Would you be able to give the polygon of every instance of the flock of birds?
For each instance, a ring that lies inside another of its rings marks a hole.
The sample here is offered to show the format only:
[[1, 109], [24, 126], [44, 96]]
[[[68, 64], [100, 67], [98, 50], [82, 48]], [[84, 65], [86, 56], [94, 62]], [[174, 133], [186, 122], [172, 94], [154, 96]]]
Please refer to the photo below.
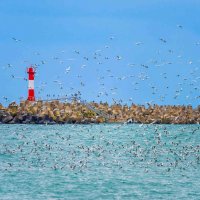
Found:
[[100, 170], [104, 172], [113, 171], [117, 171], [118, 174], [139, 169], [146, 173], [154, 171], [163, 172], [173, 172], [177, 170], [183, 175], [189, 170], [199, 170], [200, 162], [200, 151], [199, 138], [200, 128], [198, 125], [182, 126], [150, 125], [116, 125], [77, 125], [53, 126], [42, 126], [38, 127], [22, 125], [11, 127], [3, 125], [3, 131], [1, 131], [0, 158], [1, 163], [0, 167], [0, 171], [9, 171], [16, 170], [16, 171], [37, 169], [46, 171], [51, 170], [80, 173], [87, 171], [94, 172]]
[[[200, 77], [198, 65], [200, 61], [196, 61], [185, 58], [170, 47], [166, 38], [159, 38], [158, 43], [161, 49], [156, 51], [156, 55], [152, 58], [144, 62], [127, 62], [127, 56], [113, 53], [116, 37], [110, 36], [107, 43], [104, 47], [86, 55], [83, 51], [77, 49], [70, 53], [73, 58], [66, 58], [66, 51], [64, 50], [60, 51], [58, 55], [55, 55], [50, 58], [44, 59], [40, 52], [34, 52], [37, 62], [32, 64], [39, 71], [36, 75], [36, 89], [37, 97], [43, 99], [52, 99], [59, 98], [77, 93], [87, 98], [87, 91], [91, 91], [90, 97], [98, 101], [104, 100], [110, 102], [114, 102], [128, 104], [135, 102], [139, 96], [146, 96], [146, 92], [149, 97], [145, 97], [146, 103], [155, 103], [166, 104], [170, 101], [176, 104], [184, 102], [188, 104], [198, 104], [200, 97], [199, 95], [200, 89], [199, 85], [200, 81]], [[10, 63], [1, 68], [10, 71], [10, 77], [13, 79], [19, 79], [27, 81], [27, 73], [22, 76], [18, 76], [13, 73], [14, 65]], [[56, 69], [53, 80], [49, 75], [47, 82], [41, 72], [53, 65], [58, 66], [59, 70]], [[139, 41], [135, 43], [135, 47], [139, 52], [141, 47], [145, 48], [148, 55], [148, 50], [143, 41]], [[17, 44], [22, 44], [24, 49], [23, 42], [22, 41], [13, 37], [12, 40]], [[187, 71], [178, 70], [179, 72], [173, 72], [173, 69], [179, 67], [184, 67]], [[6, 95], [1, 98], [6, 102], [12, 101]], [[177, 28], [183, 31], [183, 25], [177, 25]], [[127, 94], [124, 93], [124, 88], [127, 88]], [[199, 42], [195, 42], [196, 47], [200, 44]], [[27, 63], [30, 62], [26, 60], [23, 62]], [[175, 81], [173, 86], [171, 81]], [[52, 86], [55, 92], [52, 92]], [[95, 87], [90, 86], [95, 84]], [[156, 76], [152, 74], [157, 74], [157, 78]], [[46, 81], [39, 81], [43, 79]], [[21, 97], [25, 99], [27, 97]]]
[[[200, 147], [199, 142], [200, 125], [159, 125], [153, 124], [147, 125], [129, 124], [125, 123], [123, 124], [79, 125], [50, 126], [40, 125], [36, 126], [28, 125], [1, 125], [0, 162], [0, 171], [4, 174], [19, 171], [31, 172], [35, 170], [47, 174], [53, 171], [58, 177], [59, 173], [69, 175], [70, 173], [74, 176], [87, 173], [89, 174], [87, 178], [101, 174], [106, 180], [111, 178], [116, 179], [115, 175], [126, 178], [123, 180], [133, 179], [138, 173], [143, 175], [171, 174], [172, 177], [179, 175], [188, 179], [191, 174], [198, 174], [200, 163]], [[33, 64], [37, 70], [36, 79], [36, 86], [37, 98], [48, 99], [62, 98], [75, 94], [81, 96], [92, 90], [94, 99], [98, 101], [103, 99], [110, 100], [115, 103], [126, 104], [135, 103], [135, 95], [143, 93], [148, 104], [160, 102], [165, 105], [172, 98], [174, 102], [179, 102], [179, 98], [183, 97], [190, 102], [194, 102], [199, 103], [200, 81], [199, 68], [196, 66], [199, 61], [187, 60], [166, 45], [169, 41], [165, 38], [158, 38], [162, 50], [156, 51], [156, 57], [144, 62], [127, 62], [125, 56], [120, 54], [106, 53], [114, 51], [113, 47], [116, 37], [112, 36], [104, 47], [95, 51], [91, 54], [85, 55], [84, 51], [78, 50], [74, 50], [71, 58], [66, 59], [65, 51], [60, 51], [60, 56], [56, 55], [48, 59], [41, 59], [41, 52], [34, 52], [35, 56], [40, 60]], [[52, 63], [60, 67], [50, 80], [41, 81], [40, 76], [44, 78], [39, 72]], [[11, 79], [27, 81], [27, 75], [19, 76], [13, 73], [15, 68], [13, 64], [9, 63], [1, 69], [9, 71]], [[177, 72], [173, 69], [175, 65], [183, 66], [188, 69]], [[142, 41], [135, 42], [135, 48], [140, 48], [146, 44]], [[8, 97], [3, 95], [2, 100], [7, 103], [13, 101]], [[19, 45], [22, 41], [13, 37], [12, 40]], [[124, 90], [129, 96], [128, 98], [122, 96]], [[57, 93], [52, 91], [51, 87], [58, 88]], [[167, 59], [162, 59], [162, 51], [168, 56], [164, 55]], [[172, 84], [172, 76], [174, 77], [177, 82]], [[178, 25], [177, 28], [183, 30], [183, 26]], [[199, 47], [200, 43], [196, 42], [195, 45]], [[155, 71], [158, 77], [154, 77]], [[89, 86], [94, 84], [95, 88]], [[93, 74], [91, 78], [87, 76]], [[24, 62], [28, 63], [26, 59]]]
[[[123, 125], [104, 126], [102, 131], [98, 126], [87, 126], [69, 125], [67, 130], [60, 128], [51, 128], [48, 133], [40, 131], [32, 133], [28, 126], [19, 127], [13, 132], [7, 135], [7, 131], [2, 132], [1, 137], [5, 137], [0, 146], [0, 152], [2, 156], [7, 155], [3, 161], [2, 169], [8, 170], [16, 165], [18, 168], [25, 166], [29, 168], [34, 167], [58, 169], [63, 170], [67, 168], [74, 170], [82, 170], [93, 165], [93, 163], [107, 167], [112, 167], [116, 165], [116, 169], [122, 169], [126, 166], [145, 166], [148, 173], [148, 166], [154, 166], [161, 167], [169, 171], [173, 168], [179, 168], [182, 170], [190, 164], [197, 168], [199, 163], [200, 155], [199, 157], [200, 146], [191, 140], [195, 137], [198, 137], [199, 130], [199, 126], [182, 127], [174, 132], [169, 127], [142, 125], [133, 127], [123, 124]], [[51, 83], [43, 81], [37, 83], [36, 92], [42, 95], [47, 87], [52, 84], [59, 86], [59, 94], [49, 93], [43, 98], [51, 99], [60, 98], [69, 95], [69, 92], [62, 92], [67, 88], [72, 94], [77, 93], [80, 97], [85, 89], [95, 78], [99, 88], [95, 88], [96, 96], [95, 98], [100, 100], [104, 97], [110, 98], [115, 103], [130, 103], [134, 102], [133, 95], [130, 91], [129, 99], [119, 98], [115, 98], [122, 88], [119, 87], [125, 83], [126, 87], [130, 82], [132, 91], [136, 92], [142, 85], [148, 88], [153, 96], [157, 95], [160, 101], [164, 102], [168, 95], [171, 85], [168, 68], [172, 65], [182, 64], [190, 66], [189, 74], [173, 73], [178, 81], [178, 85], [174, 86], [175, 92], [172, 97], [177, 100], [184, 91], [185, 86], [189, 94], [184, 98], [199, 102], [200, 81], [199, 68], [194, 66], [195, 61], [191, 60], [185, 61], [181, 55], [176, 55], [174, 50], [165, 45], [169, 42], [164, 38], [159, 38], [160, 45], [162, 50], [162, 44], [167, 52], [168, 57], [173, 56], [180, 61], [178, 63], [165, 59], [149, 59], [148, 61], [141, 63], [126, 62], [125, 56], [118, 54], [112, 54], [106, 55], [106, 51], [112, 51], [116, 37], [110, 36], [106, 45], [101, 49], [95, 50], [92, 54], [86, 55], [80, 50], [76, 50], [72, 53], [73, 57], [66, 59], [64, 50], [60, 51], [61, 56], [55, 55], [48, 59], [41, 59], [41, 52], [33, 52], [41, 60], [33, 65], [39, 70], [53, 62], [63, 66], [55, 76]], [[20, 79], [27, 81], [27, 76], [18, 76], [12, 73], [14, 65], [10, 63], [2, 68], [11, 72], [10, 78], [15, 79]], [[151, 73], [155, 71], [160, 71], [158, 85], [152, 80]], [[10, 156], [15, 155], [19, 158], [16, 162], [9, 162]], [[94, 78], [89, 79], [87, 75], [87, 70], [92, 71], [93, 69]], [[134, 44], [137, 47], [146, 45], [143, 41], [139, 41]], [[72, 66], [73, 62], [78, 60], [82, 64], [78, 67]], [[115, 68], [107, 66], [110, 64], [123, 68], [116, 72]], [[17, 44], [23, 43], [22, 41], [13, 37], [12, 40]], [[186, 143], [181, 140], [181, 136], [187, 134]], [[2, 99], [6, 102], [10, 102], [9, 97], [3, 96]], [[164, 88], [159, 88], [160, 80], [163, 81]], [[111, 79], [114, 84], [111, 87], [107, 80]], [[177, 25], [177, 28], [183, 30], [183, 25]], [[156, 55], [161, 56], [161, 50], [159, 50]], [[72, 78], [76, 77], [76, 83], [72, 82]], [[194, 44], [199, 47], [199, 41]], [[72, 65], [66, 65], [67, 62], [72, 63]], [[64, 83], [67, 75], [67, 84]], [[5, 127], [9, 132], [9, 127]], [[8, 141], [12, 143], [4, 142]]]

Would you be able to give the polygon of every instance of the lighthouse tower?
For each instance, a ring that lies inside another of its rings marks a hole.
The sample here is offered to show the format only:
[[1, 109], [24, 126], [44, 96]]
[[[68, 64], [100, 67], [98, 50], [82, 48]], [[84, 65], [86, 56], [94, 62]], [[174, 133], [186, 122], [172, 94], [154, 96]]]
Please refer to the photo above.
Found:
[[34, 86], [34, 82], [35, 68], [31, 66], [32, 67], [27, 68], [28, 78], [28, 99], [26, 100], [31, 101], [35, 101], [35, 97]]

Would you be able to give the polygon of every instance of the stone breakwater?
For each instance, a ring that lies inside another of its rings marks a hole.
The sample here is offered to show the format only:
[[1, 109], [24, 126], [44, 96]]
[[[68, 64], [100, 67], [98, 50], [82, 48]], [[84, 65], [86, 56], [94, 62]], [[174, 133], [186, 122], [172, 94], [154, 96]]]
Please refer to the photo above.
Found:
[[144, 123], [148, 124], [152, 123], [159, 124], [200, 124], [200, 105], [196, 108], [192, 108], [192, 106], [166, 106], [150, 105], [147, 107], [141, 105], [137, 105], [133, 104], [131, 106], [116, 104], [110, 106], [106, 103], [97, 103], [93, 102], [89, 104], [94, 108], [107, 114], [110, 118], [106, 119], [102, 116], [97, 114], [86, 106], [76, 101], [69, 103], [65, 103], [57, 101], [45, 102], [41, 101], [33, 102], [26, 101], [22, 101], [18, 106], [15, 102], [10, 103], [8, 107], [3, 107], [0, 103], [0, 123], [13, 124], [53, 124], [76, 123], [84, 124], [91, 123], [106, 123], [104, 122], [113, 123], [121, 123], [125, 122], [132, 123]]

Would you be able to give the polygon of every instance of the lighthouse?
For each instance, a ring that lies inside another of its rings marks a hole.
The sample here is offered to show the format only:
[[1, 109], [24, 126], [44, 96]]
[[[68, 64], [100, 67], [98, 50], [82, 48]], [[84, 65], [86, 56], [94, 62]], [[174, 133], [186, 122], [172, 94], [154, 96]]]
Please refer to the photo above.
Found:
[[27, 68], [28, 78], [28, 96], [27, 100], [30, 101], [35, 101], [35, 97], [34, 86], [34, 82], [35, 68], [31, 66], [32, 67]]

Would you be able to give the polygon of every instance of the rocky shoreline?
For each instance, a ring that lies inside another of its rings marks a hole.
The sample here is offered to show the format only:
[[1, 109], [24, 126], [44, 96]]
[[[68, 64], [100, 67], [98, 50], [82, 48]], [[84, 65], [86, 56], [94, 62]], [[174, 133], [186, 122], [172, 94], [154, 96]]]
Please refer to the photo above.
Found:
[[[196, 108], [192, 108], [192, 106], [168, 106], [150, 105], [147, 107], [141, 105], [137, 105], [133, 104], [131, 106], [116, 104], [110, 106], [106, 103], [99, 103], [91, 102], [89, 108], [77, 101], [74, 101], [70, 103], [66, 103], [57, 101], [45, 102], [41, 101], [33, 102], [27, 101], [23, 101], [18, 105], [14, 102], [10, 103], [8, 107], [3, 107], [0, 103], [0, 123], [5, 124], [63, 124], [67, 123], [76, 124], [103, 123], [133, 123], [156, 124], [200, 124], [200, 105]], [[99, 111], [98, 113], [91, 109], [90, 108], [93, 108]], [[102, 112], [104, 115], [99, 114]]]

